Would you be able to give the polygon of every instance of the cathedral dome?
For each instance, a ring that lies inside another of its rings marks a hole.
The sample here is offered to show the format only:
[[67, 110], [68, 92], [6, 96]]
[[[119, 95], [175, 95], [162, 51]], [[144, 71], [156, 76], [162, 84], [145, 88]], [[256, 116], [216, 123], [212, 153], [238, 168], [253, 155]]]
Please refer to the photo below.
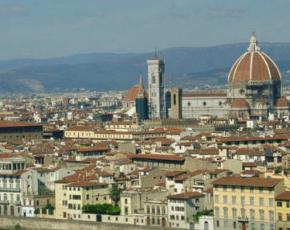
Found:
[[247, 52], [246, 52], [237, 59], [233, 65], [228, 75], [228, 84], [233, 85], [246, 84], [252, 82], [264, 82], [281, 81], [281, 75], [279, 70], [277, 66], [274, 62], [268, 55], [261, 51], [258, 45], [255, 35], [252, 35], [250, 41], [250, 45]]

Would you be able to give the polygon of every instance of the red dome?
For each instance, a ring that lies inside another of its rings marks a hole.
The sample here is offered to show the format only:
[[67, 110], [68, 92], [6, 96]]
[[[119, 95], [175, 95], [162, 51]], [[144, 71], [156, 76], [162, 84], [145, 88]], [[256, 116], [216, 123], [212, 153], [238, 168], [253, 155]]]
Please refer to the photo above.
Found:
[[257, 82], [280, 81], [281, 79], [281, 75], [279, 70], [277, 66], [271, 58], [261, 51], [257, 44], [256, 38], [253, 36], [251, 37], [250, 46], [247, 52], [238, 58], [232, 67], [228, 75], [228, 83], [232, 85], [242, 83], [246, 83], [252, 81]]
[[242, 108], [247, 109], [249, 108], [249, 104], [248, 103], [245, 99], [240, 98], [236, 98], [238, 99], [235, 99], [232, 101], [231, 108], [236, 108], [240, 109]]

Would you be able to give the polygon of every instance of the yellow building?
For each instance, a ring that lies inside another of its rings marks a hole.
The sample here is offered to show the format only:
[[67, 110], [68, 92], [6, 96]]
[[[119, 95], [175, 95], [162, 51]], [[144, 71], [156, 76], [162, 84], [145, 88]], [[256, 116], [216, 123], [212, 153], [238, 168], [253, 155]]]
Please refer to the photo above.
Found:
[[285, 191], [277, 196], [276, 199], [275, 203], [276, 215], [276, 228], [274, 229], [281, 230], [289, 230], [290, 228], [290, 191]]
[[215, 229], [221, 229], [225, 230], [230, 229], [270, 230], [274, 230], [275, 224], [275, 197], [284, 190], [284, 181], [279, 179], [253, 177], [249, 178], [235, 177], [224, 177], [213, 182], [214, 207]]
[[64, 219], [81, 219], [82, 209], [84, 205], [89, 204], [97, 204], [112, 203], [110, 196], [110, 189], [108, 184], [91, 181], [84, 181], [70, 182], [64, 180], [56, 182], [55, 188], [55, 218]]

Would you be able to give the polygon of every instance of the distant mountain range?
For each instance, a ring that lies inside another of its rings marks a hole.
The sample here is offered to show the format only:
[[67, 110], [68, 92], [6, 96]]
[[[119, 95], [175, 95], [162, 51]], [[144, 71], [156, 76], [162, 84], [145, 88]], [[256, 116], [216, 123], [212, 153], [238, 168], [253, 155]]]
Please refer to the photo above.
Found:
[[[147, 73], [146, 60], [154, 55], [151, 53], [128, 53], [124, 54], [104, 53], [90, 53], [58, 58], [44, 59], [27, 59], [0, 61], [0, 93], [29, 93], [59, 91], [69, 91], [83, 89], [102, 91], [109, 90], [122, 90], [127, 89], [138, 82], [138, 77], [142, 74], [146, 83]], [[222, 86], [226, 84], [227, 73], [233, 63], [247, 48], [249, 44], [243, 43], [237, 44], [230, 44], [211, 47], [197, 47], [199, 48], [185, 47], [171, 48], [159, 51], [159, 56], [165, 60], [166, 66], [166, 77], [167, 85], [191, 88], [198, 86]], [[290, 84], [290, 43], [262, 43], [262, 50], [272, 57], [279, 67], [282, 73], [285, 84]]]

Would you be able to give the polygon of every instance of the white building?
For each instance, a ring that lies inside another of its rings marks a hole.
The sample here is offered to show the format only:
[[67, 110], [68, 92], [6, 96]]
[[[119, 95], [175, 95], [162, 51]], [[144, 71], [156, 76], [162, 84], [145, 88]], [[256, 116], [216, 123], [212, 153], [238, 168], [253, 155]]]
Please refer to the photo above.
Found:
[[193, 221], [193, 215], [197, 213], [199, 211], [201, 211], [205, 209], [205, 198], [204, 194], [197, 192], [184, 192], [186, 193], [182, 193], [168, 196], [168, 215], [169, 227], [174, 228], [190, 229], [191, 224]]
[[25, 207], [31, 211], [31, 215], [34, 214], [33, 202], [30, 202], [30, 207], [25, 201], [31, 197], [38, 194], [38, 186], [37, 173], [32, 170], [25, 170], [26, 166], [25, 159], [21, 157], [15, 156], [11, 154], [7, 154], [3, 153], [5, 154], [1, 154], [0, 161], [0, 215], [5, 215], [18, 216], [27, 214], [23, 208]]

